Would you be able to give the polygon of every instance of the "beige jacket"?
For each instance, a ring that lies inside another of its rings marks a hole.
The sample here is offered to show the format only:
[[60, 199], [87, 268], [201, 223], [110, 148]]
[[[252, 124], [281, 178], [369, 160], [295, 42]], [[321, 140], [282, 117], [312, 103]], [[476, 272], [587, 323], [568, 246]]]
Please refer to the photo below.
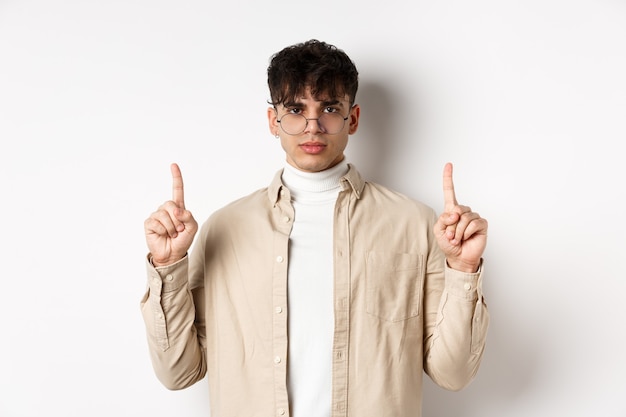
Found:
[[[336, 204], [334, 230], [334, 311], [335, 319], [332, 372], [332, 417], [419, 417], [421, 412], [423, 370], [442, 388], [457, 390], [467, 385], [476, 374], [483, 354], [489, 319], [481, 288], [482, 273], [468, 274], [449, 269], [433, 235], [436, 214], [432, 209], [377, 184], [364, 182], [354, 167], [350, 166]], [[153, 366], [160, 381], [170, 389], [183, 389], [208, 375], [212, 417], [285, 417], [290, 415], [287, 387], [288, 339], [287, 265], [289, 236], [294, 216], [289, 190], [281, 183], [281, 170], [270, 185], [215, 212], [203, 225], [189, 257], [171, 266], [155, 268], [147, 261], [148, 289], [141, 303]]]

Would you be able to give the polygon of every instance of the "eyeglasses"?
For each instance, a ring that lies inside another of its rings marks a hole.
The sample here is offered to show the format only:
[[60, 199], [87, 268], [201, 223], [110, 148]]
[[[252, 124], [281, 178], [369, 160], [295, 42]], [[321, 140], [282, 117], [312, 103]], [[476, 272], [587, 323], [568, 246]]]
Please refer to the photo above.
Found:
[[276, 121], [280, 124], [283, 131], [289, 135], [299, 135], [305, 131], [309, 121], [313, 120], [317, 121], [319, 128], [323, 133], [331, 135], [337, 134], [345, 127], [345, 122], [350, 116], [344, 117], [338, 113], [323, 113], [317, 118], [307, 118], [301, 114], [288, 113], [288, 114], [283, 115], [281, 119]]

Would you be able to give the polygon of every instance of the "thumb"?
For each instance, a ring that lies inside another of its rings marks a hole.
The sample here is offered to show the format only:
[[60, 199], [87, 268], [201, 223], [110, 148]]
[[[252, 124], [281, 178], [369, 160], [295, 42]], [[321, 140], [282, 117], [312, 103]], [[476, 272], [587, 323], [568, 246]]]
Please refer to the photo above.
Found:
[[180, 207], [176, 207], [173, 212], [174, 216], [176, 220], [175, 224], [177, 232], [181, 232], [185, 230], [185, 223], [183, 219], [181, 218], [183, 215], [183, 211]]
[[174, 215], [176, 219], [179, 223], [176, 228], [180, 232], [186, 230], [193, 232], [195, 232], [196, 227], [196, 223], [192, 213], [188, 210], [178, 207], [174, 211]]
[[439, 217], [437, 221], [434, 226], [434, 231], [437, 236], [446, 237], [449, 239], [453, 237], [455, 232], [457, 222], [459, 221], [459, 213], [450, 212], [448, 213], [442, 213]]

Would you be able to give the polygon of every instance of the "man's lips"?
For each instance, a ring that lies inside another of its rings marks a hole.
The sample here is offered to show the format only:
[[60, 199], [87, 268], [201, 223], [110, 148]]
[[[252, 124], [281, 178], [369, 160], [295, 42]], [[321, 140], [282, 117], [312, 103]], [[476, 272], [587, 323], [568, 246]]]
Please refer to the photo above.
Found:
[[310, 154], [318, 154], [324, 151], [326, 145], [320, 142], [306, 142], [304, 143], [299, 145], [300, 147], [305, 153]]

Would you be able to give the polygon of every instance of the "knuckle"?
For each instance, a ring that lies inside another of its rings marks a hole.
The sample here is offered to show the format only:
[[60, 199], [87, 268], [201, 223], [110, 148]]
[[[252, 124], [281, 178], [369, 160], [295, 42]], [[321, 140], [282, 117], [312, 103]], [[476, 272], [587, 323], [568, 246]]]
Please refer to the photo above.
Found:
[[163, 209], [169, 212], [173, 211], [174, 209], [178, 207], [177, 205], [174, 201], [170, 200], [167, 200], [162, 206]]

